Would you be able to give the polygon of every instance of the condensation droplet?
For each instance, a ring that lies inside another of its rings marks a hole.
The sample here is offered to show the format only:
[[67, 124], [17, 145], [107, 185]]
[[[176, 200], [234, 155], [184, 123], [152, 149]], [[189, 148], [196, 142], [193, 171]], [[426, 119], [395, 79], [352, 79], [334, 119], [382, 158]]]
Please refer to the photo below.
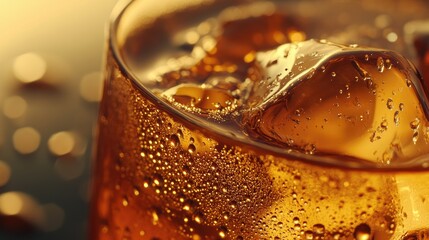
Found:
[[224, 239], [225, 237], [226, 239], [227, 229], [228, 228], [221, 226], [223, 227], [220, 227], [218, 234], [220, 238]]
[[313, 225], [313, 232], [317, 235], [324, 235], [325, 231], [325, 226], [321, 224], [317, 224]]
[[366, 224], [359, 224], [355, 229], [353, 234], [356, 240], [370, 240], [371, 238], [371, 228]]
[[188, 147], [188, 152], [192, 154], [195, 153], [196, 149], [195, 145], [194, 144], [190, 144]]
[[393, 101], [390, 97], [389, 100], [388, 98], [386, 104], [388, 109], [393, 109], [394, 105]]
[[388, 123], [386, 119], [385, 119], [380, 123], [380, 127], [384, 130], [387, 130], [388, 127]]
[[381, 74], [384, 70], [385, 66], [384, 61], [382, 57], [378, 57], [377, 60], [377, 69]]
[[395, 111], [394, 116], [394, 122], [396, 126], [399, 126], [400, 120], [399, 115], [399, 111]]

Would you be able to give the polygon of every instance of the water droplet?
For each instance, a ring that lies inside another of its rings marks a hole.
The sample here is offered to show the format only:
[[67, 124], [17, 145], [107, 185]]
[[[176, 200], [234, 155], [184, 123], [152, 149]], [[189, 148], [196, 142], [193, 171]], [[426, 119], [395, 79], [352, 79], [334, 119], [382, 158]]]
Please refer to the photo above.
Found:
[[317, 224], [313, 225], [313, 232], [318, 235], [324, 235], [325, 231], [325, 226], [321, 224]]
[[367, 54], [366, 53], [364, 57], [365, 61], [369, 61], [369, 55]]
[[336, 72], [332, 72], [331, 75], [332, 77], [336, 77]]
[[377, 60], [377, 69], [381, 74], [384, 70], [385, 66], [384, 61], [382, 57], [378, 57]]
[[298, 217], [294, 217], [293, 219], [293, 223], [296, 224], [297, 224], [301, 221], [300, 220]]
[[123, 197], [122, 201], [122, 205], [125, 207], [129, 205], [129, 203], [127, 197]]
[[191, 154], [195, 153], [196, 149], [195, 145], [194, 144], [190, 144], [188, 147], [188, 152]]
[[156, 211], [153, 211], [152, 214], [152, 223], [153, 225], [157, 225], [159, 221], [159, 217]]
[[140, 195], [140, 191], [136, 186], [133, 191], [133, 192], [135, 196], [139, 196]]
[[224, 239], [226, 236], [227, 232], [227, 228], [225, 227], [220, 227], [218, 234], [220, 238]]
[[174, 135], [171, 135], [169, 140], [170, 140], [169, 142], [172, 147], [176, 147], [180, 145], [180, 141], [178, 136], [176, 134], [172, 134]]
[[412, 84], [411, 80], [407, 79], [406, 80], [407, 87], [411, 87], [412, 85]]
[[387, 69], [391, 69], [393, 64], [392, 63], [390, 59], [386, 59], [385, 64], [385, 65]]
[[386, 119], [382, 119], [384, 120], [380, 123], [380, 127], [384, 130], [387, 130], [388, 126], [388, 123]]
[[308, 230], [306, 231], [305, 231], [304, 235], [304, 239], [306, 240], [310, 240], [314, 239], [314, 236], [312, 231]]
[[394, 116], [394, 122], [396, 126], [399, 126], [400, 121], [399, 116], [399, 111], [395, 111]]
[[411, 122], [410, 125], [411, 129], [416, 130], [420, 127], [420, 120], [417, 118]]
[[370, 240], [371, 238], [371, 228], [366, 224], [361, 224], [357, 226], [354, 231], [354, 234], [353, 234], [356, 240]]

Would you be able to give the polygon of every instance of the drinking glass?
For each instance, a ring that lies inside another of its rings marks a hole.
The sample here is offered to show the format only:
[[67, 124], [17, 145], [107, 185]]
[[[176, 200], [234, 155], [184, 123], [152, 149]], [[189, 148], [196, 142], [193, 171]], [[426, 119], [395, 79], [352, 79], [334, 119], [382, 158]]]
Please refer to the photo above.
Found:
[[[184, 0], [166, 1], [133, 0], [119, 2], [113, 13], [109, 28], [104, 71], [105, 83], [98, 124], [96, 157], [94, 165], [89, 239], [99, 240], [150, 239], [417, 239], [429, 239], [429, 175], [427, 159], [427, 105], [422, 83], [412, 81], [412, 87], [400, 85], [406, 94], [401, 105], [398, 101], [392, 103], [385, 96], [397, 96], [388, 84], [383, 85], [386, 92], [381, 101], [394, 121], [393, 113], [402, 114], [399, 109], [414, 109], [421, 114], [417, 125], [410, 123], [414, 116], [403, 114], [397, 128], [412, 128], [413, 147], [418, 147], [418, 156], [405, 161], [393, 161], [388, 152], [378, 153], [377, 130], [372, 134], [374, 138], [356, 146], [352, 154], [342, 152], [354, 134], [350, 128], [334, 130], [320, 137], [317, 132], [305, 132], [298, 123], [292, 131], [305, 134], [338, 152], [325, 154], [312, 146], [300, 148], [253, 137], [243, 123], [243, 129], [236, 129], [235, 121], [227, 114], [240, 104], [241, 99], [199, 86], [209, 79], [211, 84], [221, 78], [228, 84], [237, 80], [240, 69], [252, 69], [249, 65], [255, 58], [255, 52], [269, 50], [285, 43], [297, 43], [314, 38], [343, 43], [391, 49], [407, 57], [412, 62], [417, 62], [416, 55], [408, 39], [413, 37], [404, 28], [429, 17], [426, 1], [306, 1]], [[176, 97], [176, 105], [164, 93], [187, 81], [195, 81], [182, 90], [192, 95], [201, 95], [230, 100], [234, 103], [218, 106], [202, 103], [191, 103], [192, 110], [184, 107], [190, 99]], [[181, 73], [185, 80], [175, 75], [180, 69], [182, 63], [195, 71]], [[345, 130], [345, 141], [336, 141], [331, 135]], [[212, 59], [225, 60], [222, 66], [209, 65]], [[205, 57], [214, 47], [220, 53], [211, 58]], [[314, 95], [328, 90], [314, 86]], [[238, 67], [233, 65], [236, 55], [242, 59]], [[388, 126], [380, 125], [382, 130], [395, 128], [393, 123]], [[382, 156], [370, 161], [361, 156]], [[408, 133], [398, 137], [411, 138]], [[412, 71], [398, 68], [398, 72]], [[196, 109], [205, 110], [195, 115]]]

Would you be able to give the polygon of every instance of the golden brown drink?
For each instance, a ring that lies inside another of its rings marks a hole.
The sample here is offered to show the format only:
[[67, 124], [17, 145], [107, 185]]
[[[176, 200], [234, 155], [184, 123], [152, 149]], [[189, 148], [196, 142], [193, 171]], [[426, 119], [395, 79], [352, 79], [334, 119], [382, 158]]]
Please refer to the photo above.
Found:
[[[314, 37], [337, 36], [333, 28], [316, 29], [314, 23], [324, 24], [319, 15], [303, 14], [318, 6], [321, 11], [343, 7], [354, 8], [361, 5], [352, 0], [337, 6], [333, 3], [298, 2], [198, 1], [179, 1], [166, 5], [134, 0], [112, 25], [115, 34], [110, 40], [107, 58], [106, 83], [100, 111], [97, 156], [94, 178], [90, 239], [360, 239], [429, 239], [429, 174], [428, 170], [429, 130], [427, 101], [419, 74], [405, 58], [391, 51], [336, 44], [323, 40], [305, 40]], [[356, 39], [364, 42], [369, 39], [362, 37]]]

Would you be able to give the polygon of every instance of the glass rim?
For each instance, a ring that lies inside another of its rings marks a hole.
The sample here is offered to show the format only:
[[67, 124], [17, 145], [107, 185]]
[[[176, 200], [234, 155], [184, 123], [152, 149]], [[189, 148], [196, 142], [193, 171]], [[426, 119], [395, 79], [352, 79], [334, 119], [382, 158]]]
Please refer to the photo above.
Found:
[[[121, 56], [121, 52], [118, 45], [117, 36], [118, 25], [127, 9], [135, 2], [140, 0], [121, 0], [116, 3], [110, 16], [107, 26], [107, 47], [111, 53], [122, 74], [138, 89], [140, 94], [144, 95], [150, 102], [164, 111], [169, 115], [172, 116], [186, 126], [192, 126], [202, 132], [204, 135], [209, 134], [221, 139], [227, 140], [227, 142], [233, 142], [240, 146], [244, 147], [278, 157], [285, 158], [286, 161], [297, 161], [306, 164], [332, 168], [353, 170], [367, 172], [408, 172], [429, 171], [429, 167], [422, 164], [418, 164], [414, 161], [398, 162], [391, 164], [380, 163], [358, 158], [348, 157], [356, 161], [350, 161], [338, 155], [328, 156], [307, 153], [295, 151], [287, 151], [293, 148], [283, 148], [276, 146], [261, 143], [253, 140], [249, 141], [244, 141], [247, 139], [236, 138], [217, 129], [205, 129], [197, 120], [184, 115], [182, 111], [162, 100], [154, 94], [147, 88], [143, 84], [132, 70], [127, 64], [125, 59]], [[416, 161], [423, 157], [427, 158], [424, 154], [422, 157], [418, 157]]]

